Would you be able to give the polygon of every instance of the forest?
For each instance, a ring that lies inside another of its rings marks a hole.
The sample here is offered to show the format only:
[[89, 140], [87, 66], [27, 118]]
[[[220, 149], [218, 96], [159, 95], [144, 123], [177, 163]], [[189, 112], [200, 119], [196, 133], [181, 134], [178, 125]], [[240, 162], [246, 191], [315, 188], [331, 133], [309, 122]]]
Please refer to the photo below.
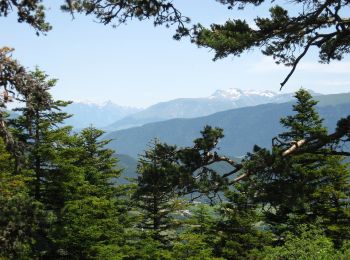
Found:
[[[72, 116], [62, 110], [72, 102], [54, 99], [50, 92], [58, 81], [38, 68], [28, 69], [13, 57], [14, 49], [3, 46], [0, 50], [0, 87], [2, 91], [0, 102], [0, 259], [347, 259], [350, 255], [350, 176], [349, 159], [350, 117], [340, 118], [333, 130], [327, 129], [316, 108], [317, 102], [308, 91], [302, 88], [297, 91], [288, 116], [279, 119], [284, 130], [272, 139], [270, 148], [255, 146], [242, 158], [233, 158], [221, 153], [218, 144], [225, 134], [222, 128], [205, 125], [191, 146], [185, 147], [164, 143], [157, 139], [150, 140], [149, 147], [138, 159], [137, 177], [120, 183], [123, 172], [112, 150], [105, 147], [110, 141], [103, 138], [104, 132], [92, 126], [76, 132], [63, 123]], [[175, 39], [190, 38], [192, 43], [215, 50], [215, 59], [241, 54], [252, 48], [263, 48], [262, 53], [291, 68], [281, 85], [283, 89], [301, 60], [312, 46], [318, 49], [320, 60], [325, 63], [342, 59], [350, 50], [350, 20], [342, 17], [350, 1], [293, 1], [305, 10], [297, 16], [292, 16], [280, 6], [271, 6], [271, 18], [256, 18], [257, 30], [241, 20], [231, 20], [222, 25], [212, 25], [209, 29], [197, 23], [191, 27], [191, 22], [168, 0], [96, 0], [63, 1], [62, 10], [71, 14], [80, 13], [93, 16], [105, 25], [112, 22], [123, 23], [133, 18], [141, 20], [152, 19], [156, 26], [176, 26]], [[51, 27], [45, 18], [45, 4], [38, 0], [20, 1], [0, 0], [0, 17], [17, 11], [18, 22], [29, 24], [39, 34], [49, 33]], [[259, 5], [266, 1], [251, 1], [219, 0], [225, 7], [244, 9], [245, 5]], [[218, 164], [229, 165], [230, 171], [222, 172]]]

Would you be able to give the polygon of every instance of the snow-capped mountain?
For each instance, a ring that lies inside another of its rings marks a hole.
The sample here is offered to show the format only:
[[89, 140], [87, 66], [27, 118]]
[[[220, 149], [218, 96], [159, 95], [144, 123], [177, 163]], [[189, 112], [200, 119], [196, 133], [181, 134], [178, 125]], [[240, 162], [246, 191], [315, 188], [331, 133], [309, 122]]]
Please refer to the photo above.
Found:
[[111, 101], [107, 101], [102, 103], [96, 103], [89, 101], [76, 101], [71, 104], [64, 109], [63, 111], [73, 115], [71, 118], [67, 119], [65, 123], [68, 125], [72, 125], [74, 128], [79, 129], [92, 125], [98, 128], [100, 128], [110, 124], [124, 117], [137, 112], [141, 109], [130, 107], [126, 107], [120, 106], [116, 104]]
[[224, 90], [218, 90], [208, 97], [202, 98], [185, 98], [177, 99], [166, 102], [158, 103], [143, 110], [119, 120], [107, 127], [106, 129], [111, 131], [121, 129], [137, 126], [140, 126], [147, 123], [160, 121], [175, 118], [191, 118], [209, 115], [218, 112], [230, 109], [269, 103], [282, 103], [292, 100], [294, 94], [292, 93], [282, 94], [269, 91], [243, 90], [235, 88]]
[[236, 88], [232, 88], [225, 90], [218, 90], [213, 93], [208, 99], [217, 99], [228, 100], [232, 101], [232, 105], [237, 108], [239, 107], [252, 106], [268, 103], [279, 103], [288, 101], [293, 98], [293, 93], [281, 94], [283, 93], [278, 93], [268, 90], [263, 91], [253, 90], [243, 90]]
[[251, 90], [243, 90], [236, 88], [229, 88], [231, 89], [223, 90], [217, 90], [210, 96], [208, 97], [211, 99], [220, 98], [224, 99], [237, 100], [243, 97], [244, 96], [257, 96], [261, 97], [272, 98], [278, 95], [279, 95], [272, 91], [267, 90], [263, 91]]

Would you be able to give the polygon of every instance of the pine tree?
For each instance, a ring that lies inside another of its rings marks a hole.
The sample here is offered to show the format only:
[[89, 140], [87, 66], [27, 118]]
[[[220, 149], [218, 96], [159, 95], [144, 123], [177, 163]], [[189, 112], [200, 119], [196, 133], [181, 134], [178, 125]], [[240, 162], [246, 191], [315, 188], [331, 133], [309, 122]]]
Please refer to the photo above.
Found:
[[37, 200], [42, 200], [42, 191], [51, 174], [51, 172], [55, 170], [55, 166], [53, 162], [55, 159], [55, 148], [59, 147], [62, 140], [66, 138], [70, 130], [69, 126], [65, 128], [60, 127], [64, 120], [70, 116], [60, 110], [70, 102], [54, 101], [48, 91], [56, 84], [56, 79], [48, 79], [48, 75], [38, 69], [30, 73], [30, 75], [35, 83], [32, 88], [28, 93], [24, 93], [24, 98], [25, 106], [14, 110], [20, 112], [20, 116], [10, 121], [16, 138], [22, 144], [23, 152], [23, 160], [22, 165], [16, 165], [17, 171], [24, 170], [29, 174], [33, 174], [33, 194]]
[[113, 151], [104, 147], [110, 141], [106, 140], [100, 140], [104, 132], [91, 127], [82, 130], [79, 134], [75, 135], [71, 144], [66, 150], [71, 156], [71, 161], [63, 161], [67, 170], [72, 169], [71, 173], [76, 177], [70, 178], [64, 183], [62, 187], [71, 191], [59, 213], [60, 218], [52, 237], [57, 246], [57, 255], [77, 259], [81, 259], [94, 258], [104, 254], [104, 251], [111, 247], [117, 248], [121, 250], [125, 243], [125, 230], [129, 225], [126, 209], [126, 204], [123, 200], [123, 190], [114, 185], [115, 179], [119, 177], [121, 171], [116, 169], [116, 159], [112, 157]]
[[226, 201], [220, 205], [219, 214], [219, 219], [215, 224], [214, 229], [218, 235], [217, 236], [215, 246], [215, 255], [222, 257], [225, 259], [246, 259], [253, 255], [255, 251], [260, 251], [264, 246], [269, 245], [271, 238], [269, 231], [264, 231], [264, 227], [262, 225], [262, 218], [259, 212], [258, 205], [251, 199], [253, 195], [249, 183], [243, 182], [235, 185], [234, 189], [230, 190], [225, 193]]
[[139, 176], [138, 176], [136, 192], [134, 196], [142, 213], [141, 228], [149, 231], [153, 239], [160, 241], [166, 244], [168, 242], [169, 236], [174, 235], [174, 229], [177, 225], [175, 215], [178, 211], [184, 207], [183, 201], [179, 199], [176, 188], [176, 183], [179, 176], [179, 166], [176, 159], [176, 147], [162, 144], [157, 141], [155, 141], [152, 147], [140, 158], [138, 169]]
[[11, 154], [5, 150], [4, 142], [0, 138], [0, 258], [9, 259], [34, 259], [39, 258], [44, 255], [47, 248], [46, 241], [41, 235], [43, 230], [48, 230], [51, 217], [45, 210], [42, 204], [31, 197], [27, 185], [29, 178], [22, 175], [13, 175], [13, 169], [15, 161]]
[[278, 144], [274, 146], [272, 153], [262, 149], [258, 151], [246, 170], [254, 172], [251, 182], [256, 202], [262, 203], [262, 207], [265, 212], [266, 221], [270, 224], [275, 233], [279, 235], [286, 231], [294, 231], [299, 224], [319, 224], [334, 241], [339, 247], [342, 241], [349, 238], [349, 219], [350, 188], [349, 181], [350, 173], [341, 156], [331, 155], [332, 147], [323, 148], [310, 152], [295, 153], [288, 156], [283, 156], [283, 151], [298, 143], [298, 141], [307, 139], [312, 141], [316, 141], [323, 138], [327, 133], [326, 129], [322, 126], [322, 121], [315, 109], [317, 102], [313, 101], [311, 95], [303, 89], [296, 93], [297, 102], [293, 107], [294, 114], [280, 120], [287, 131], [279, 135]]

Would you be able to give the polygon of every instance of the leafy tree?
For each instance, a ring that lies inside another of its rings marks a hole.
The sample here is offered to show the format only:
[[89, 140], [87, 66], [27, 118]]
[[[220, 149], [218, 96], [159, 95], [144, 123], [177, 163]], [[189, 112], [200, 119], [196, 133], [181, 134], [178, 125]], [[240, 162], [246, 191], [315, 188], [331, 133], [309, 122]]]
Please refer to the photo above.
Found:
[[187, 232], [189, 233], [184, 233], [179, 236], [179, 241], [174, 243], [172, 250], [172, 259], [187, 259], [191, 260], [200, 259], [206, 260], [213, 259], [217, 260], [225, 258], [219, 258], [215, 257], [213, 253], [213, 249], [205, 241], [207, 236], [198, 234]]
[[[81, 167], [83, 167], [85, 174], [84, 178], [91, 187], [86, 191], [93, 195], [96, 192], [98, 194], [113, 194], [116, 189], [111, 185], [113, 178], [118, 178], [122, 171], [116, 169], [117, 159], [113, 157], [114, 151], [105, 147], [111, 140], [103, 140], [102, 136], [104, 132], [93, 127], [89, 127], [84, 129], [77, 135], [72, 147], [76, 149], [76, 161], [74, 161], [74, 165]], [[94, 187], [94, 190], [90, 189]]]
[[[13, 52], [13, 49], [6, 47], [0, 49], [1, 80], [0, 85], [3, 91], [2, 96], [0, 99], [0, 133], [5, 143], [7, 150], [12, 153], [16, 161], [16, 165], [18, 165], [21, 151], [22, 150], [16, 139], [12, 135], [8, 128], [7, 115], [6, 111], [8, 103], [14, 100], [21, 102], [28, 96], [30, 92], [35, 92], [44, 90], [41, 88], [37, 88], [38, 84], [32, 74], [27, 72], [24, 67], [11, 57], [11, 53]], [[34, 94], [38, 96], [38, 93]]]
[[2, 0], [0, 3], [0, 17], [2, 16], [7, 17], [12, 11], [17, 10], [18, 23], [26, 23], [33, 27], [38, 35], [40, 31], [44, 33], [50, 30], [51, 26], [45, 21], [45, 8], [43, 4], [41, 4], [42, 0], [31, 0], [27, 1], [13, 0], [10, 1], [6, 0]]
[[203, 203], [194, 203], [194, 205], [189, 208], [190, 215], [188, 221], [187, 219], [186, 223], [189, 227], [189, 232], [197, 234], [204, 235], [207, 237], [206, 241], [210, 241], [213, 230], [213, 226], [214, 226], [216, 222], [218, 217], [216, 211], [215, 213], [216, 208], [215, 206], [211, 206], [207, 204]]
[[325, 236], [321, 230], [313, 226], [302, 225], [298, 227], [296, 234], [288, 233], [286, 236], [285, 243], [283, 246], [271, 247], [266, 247], [264, 251], [260, 255], [259, 253], [261, 259], [342, 259], [336, 256], [337, 254], [334, 248], [331, 240]]
[[[179, 182], [179, 188], [183, 195], [190, 194], [192, 198], [198, 198], [203, 195], [213, 202], [220, 194], [223, 191], [227, 188], [230, 183], [230, 179], [242, 168], [241, 164], [225, 156], [218, 155], [219, 150], [217, 146], [221, 138], [224, 138], [223, 129], [209, 126], [205, 126], [201, 132], [201, 136], [193, 141], [193, 146], [179, 149], [177, 153], [178, 160], [181, 167]], [[219, 162], [223, 162], [228, 164], [231, 166], [232, 170], [226, 173], [221, 173], [217, 171], [213, 165]]]

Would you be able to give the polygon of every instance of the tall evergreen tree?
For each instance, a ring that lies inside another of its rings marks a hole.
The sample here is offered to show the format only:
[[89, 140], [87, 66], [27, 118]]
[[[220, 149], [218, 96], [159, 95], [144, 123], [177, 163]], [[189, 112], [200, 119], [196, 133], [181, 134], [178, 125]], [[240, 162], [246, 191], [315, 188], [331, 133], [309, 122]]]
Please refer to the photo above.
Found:
[[56, 255], [68, 257], [72, 259], [78, 259], [97, 258], [112, 246], [120, 249], [125, 243], [125, 236], [124, 231], [129, 225], [126, 205], [123, 200], [123, 190], [113, 184], [120, 175], [120, 170], [115, 169], [117, 160], [113, 157], [113, 151], [104, 147], [110, 141], [106, 140], [100, 140], [104, 132], [90, 127], [73, 136], [71, 144], [62, 152], [67, 153], [61, 157], [69, 156], [69, 161], [66, 160], [62, 162], [66, 166], [60, 165], [64, 170], [75, 177], [64, 180], [61, 188], [68, 190], [65, 203], [59, 213], [59, 219], [52, 237], [57, 246]]
[[29, 180], [28, 176], [18, 175], [13, 175], [13, 168], [15, 161], [11, 154], [5, 148], [4, 142], [0, 138], [0, 258], [9, 259], [36, 259], [42, 257], [47, 249], [46, 239], [41, 236], [43, 230], [48, 231], [51, 217], [44, 208], [43, 204], [33, 199], [30, 195], [27, 185]]
[[34, 174], [33, 185], [33, 193], [38, 200], [42, 200], [42, 190], [44, 187], [44, 182], [48, 180], [50, 173], [55, 167], [53, 161], [55, 158], [55, 148], [59, 147], [59, 142], [66, 136], [70, 128], [60, 128], [61, 123], [70, 116], [65, 113], [60, 111], [62, 107], [65, 107], [70, 102], [54, 101], [48, 91], [56, 84], [56, 79], [48, 79], [48, 75], [38, 69], [30, 73], [30, 75], [35, 83], [30, 91], [23, 94], [24, 98], [25, 106], [14, 110], [20, 112], [20, 116], [11, 120], [11, 124], [16, 138], [22, 145], [23, 149], [24, 165], [16, 165], [18, 170], [21, 166], [23, 170]]
[[315, 109], [317, 102], [313, 101], [311, 95], [303, 89], [296, 93], [297, 102], [293, 107], [295, 114], [281, 119], [282, 125], [289, 130], [279, 135], [271, 153], [265, 150], [257, 150], [255, 155], [246, 167], [246, 171], [252, 172], [252, 189], [256, 191], [255, 200], [262, 204], [266, 219], [278, 236], [287, 230], [292, 232], [298, 225], [307, 223], [312, 224], [318, 223], [335, 242], [338, 247], [344, 239], [348, 239], [350, 234], [349, 226], [350, 186], [349, 182], [350, 172], [343, 163], [343, 157], [336, 155], [332, 155], [332, 147], [325, 147], [311, 152], [293, 153], [286, 156], [284, 152], [293, 145], [297, 147], [305, 139], [316, 142], [326, 136], [327, 132], [322, 125], [322, 121]]
[[174, 216], [176, 212], [183, 208], [184, 202], [179, 199], [176, 188], [176, 183], [179, 176], [179, 166], [176, 159], [176, 147], [163, 144], [161, 144], [156, 139], [153, 145], [140, 159], [138, 169], [139, 177], [138, 175], [137, 186], [135, 196], [142, 215], [141, 228], [148, 230], [153, 238], [164, 243], [167, 243], [168, 238], [174, 230], [176, 223]]

